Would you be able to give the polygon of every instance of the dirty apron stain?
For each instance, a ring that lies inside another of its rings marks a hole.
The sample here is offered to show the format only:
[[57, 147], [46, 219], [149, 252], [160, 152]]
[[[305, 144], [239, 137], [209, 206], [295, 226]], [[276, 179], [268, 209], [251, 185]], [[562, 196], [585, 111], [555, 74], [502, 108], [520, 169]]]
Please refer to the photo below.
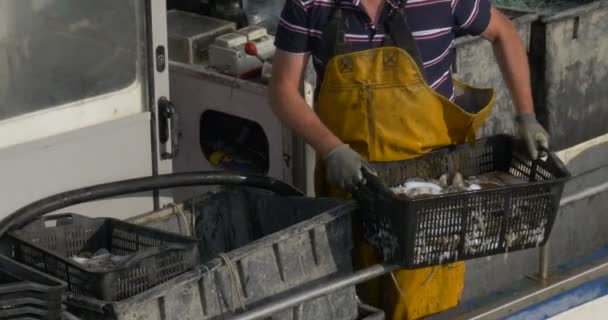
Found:
[[[343, 38], [345, 28], [340, 9], [337, 9], [334, 17], [324, 32], [325, 53], [327, 62], [324, 77], [315, 108], [318, 115], [325, 125], [344, 142], [371, 162], [384, 162], [405, 160], [426, 154], [434, 149], [450, 145], [474, 142], [476, 132], [483, 124], [493, 104], [494, 94], [493, 89], [477, 89], [455, 81], [456, 105], [435, 91], [425, 82], [421, 69], [421, 62], [403, 12], [396, 12], [387, 23], [391, 37], [383, 47], [359, 52], [349, 52]], [[447, 265], [411, 270], [399, 270], [394, 272], [395, 280], [388, 276], [370, 281], [361, 287], [361, 294], [367, 302], [383, 309], [387, 314], [388, 319], [417, 319], [449, 309], [457, 305], [464, 287], [464, 261]], [[353, 223], [355, 247], [353, 251], [353, 262], [356, 268], [361, 268], [382, 262], [381, 255], [362, 239], [361, 226]], [[315, 184], [318, 196], [349, 196], [339, 190], [329, 188], [324, 181], [324, 169], [321, 161], [317, 161]]]

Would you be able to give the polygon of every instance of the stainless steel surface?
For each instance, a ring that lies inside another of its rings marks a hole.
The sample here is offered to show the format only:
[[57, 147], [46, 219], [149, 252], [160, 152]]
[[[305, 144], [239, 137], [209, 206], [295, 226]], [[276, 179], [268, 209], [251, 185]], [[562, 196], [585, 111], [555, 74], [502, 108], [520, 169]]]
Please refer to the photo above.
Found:
[[567, 276], [546, 286], [537, 288], [520, 295], [516, 298], [509, 301], [501, 301], [495, 305], [479, 311], [462, 315], [454, 318], [454, 320], [465, 319], [475, 320], [498, 319], [506, 316], [516, 311], [532, 305], [560, 293], [576, 287], [588, 281], [608, 275], [608, 262], [605, 262], [589, 269], [573, 275]]
[[199, 64], [203, 62], [207, 59], [207, 49], [217, 36], [236, 30], [236, 24], [232, 22], [191, 13], [175, 10], [170, 10], [167, 14], [169, 53], [169, 58], [173, 61], [194, 64]]
[[232, 320], [246, 320], [259, 319], [271, 315], [280, 311], [338, 290], [357, 284], [362, 283], [366, 281], [388, 273], [399, 268], [395, 266], [375, 265], [373, 266], [356, 272], [350, 275], [344, 276], [318, 284], [311, 288], [307, 288], [290, 295], [282, 297], [272, 302], [247, 311], [228, 319]]

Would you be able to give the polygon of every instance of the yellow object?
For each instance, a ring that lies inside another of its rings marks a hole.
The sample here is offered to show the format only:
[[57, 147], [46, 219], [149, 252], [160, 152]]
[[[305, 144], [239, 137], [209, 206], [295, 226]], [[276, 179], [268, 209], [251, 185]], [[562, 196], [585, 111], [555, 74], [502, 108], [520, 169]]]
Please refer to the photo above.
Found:
[[[371, 162], [399, 161], [417, 157], [444, 146], [474, 142], [476, 132], [483, 124], [493, 104], [494, 94], [493, 89], [476, 89], [455, 81], [455, 92], [464, 107], [456, 105], [429, 87], [417, 65], [409, 54], [399, 47], [383, 47], [369, 50], [334, 56], [327, 65], [324, 79], [315, 109], [320, 118], [338, 137]], [[395, 280], [388, 276], [369, 282], [362, 295], [367, 302], [384, 309], [389, 319], [402, 320], [417, 319], [452, 308], [458, 304], [464, 285], [464, 262], [449, 265], [411, 270], [399, 270], [394, 273]], [[361, 268], [381, 262], [381, 256], [363, 240], [357, 226], [353, 226], [355, 246], [352, 258], [356, 268]], [[318, 160], [316, 182], [317, 194], [327, 196], [346, 196], [343, 192], [325, 187], [322, 163]]]
[[413, 59], [403, 50], [397, 47], [383, 47], [374, 49], [337, 56], [328, 63], [316, 110], [322, 121], [339, 137], [371, 162], [398, 161], [423, 155], [435, 149], [449, 145], [475, 142], [475, 132], [484, 124], [494, 97], [493, 89], [473, 89], [455, 80], [455, 92], [467, 97], [468, 103], [467, 110], [477, 110], [477, 113], [469, 113], [432, 89], [428, 86]]
[[215, 166], [219, 166], [223, 160], [227, 157], [228, 157], [229, 162], [231, 160], [229, 156], [224, 153], [219, 151], [214, 151], [209, 157], [209, 163]]

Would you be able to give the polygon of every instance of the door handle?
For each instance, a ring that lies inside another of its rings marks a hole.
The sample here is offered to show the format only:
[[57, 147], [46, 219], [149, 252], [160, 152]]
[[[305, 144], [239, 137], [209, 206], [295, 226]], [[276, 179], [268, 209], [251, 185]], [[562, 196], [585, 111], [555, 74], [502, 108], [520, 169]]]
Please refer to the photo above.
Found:
[[173, 103], [165, 97], [161, 97], [158, 102], [159, 124], [159, 139], [161, 144], [166, 145], [171, 139], [171, 146], [170, 151], [165, 150], [161, 151], [161, 159], [166, 160], [175, 158], [179, 151], [179, 139], [181, 135], [179, 128], [179, 119], [178, 114]]

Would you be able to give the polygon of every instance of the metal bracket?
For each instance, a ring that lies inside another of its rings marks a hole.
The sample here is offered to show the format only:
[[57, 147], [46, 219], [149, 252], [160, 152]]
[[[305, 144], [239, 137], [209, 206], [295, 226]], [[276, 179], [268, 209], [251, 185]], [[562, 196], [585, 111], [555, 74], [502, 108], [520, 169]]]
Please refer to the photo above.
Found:
[[170, 159], [174, 159], [177, 155], [179, 151], [179, 138], [181, 137], [181, 133], [179, 129], [179, 118], [176, 110], [172, 102], [165, 97], [161, 97], [158, 102], [159, 122], [159, 139], [161, 144], [166, 145], [169, 141], [171, 139], [170, 151], [161, 151], [161, 159], [165, 160]]
[[164, 72], [166, 68], [167, 60], [164, 46], [158, 46], [155, 51], [156, 61], [156, 68], [157, 72]]

